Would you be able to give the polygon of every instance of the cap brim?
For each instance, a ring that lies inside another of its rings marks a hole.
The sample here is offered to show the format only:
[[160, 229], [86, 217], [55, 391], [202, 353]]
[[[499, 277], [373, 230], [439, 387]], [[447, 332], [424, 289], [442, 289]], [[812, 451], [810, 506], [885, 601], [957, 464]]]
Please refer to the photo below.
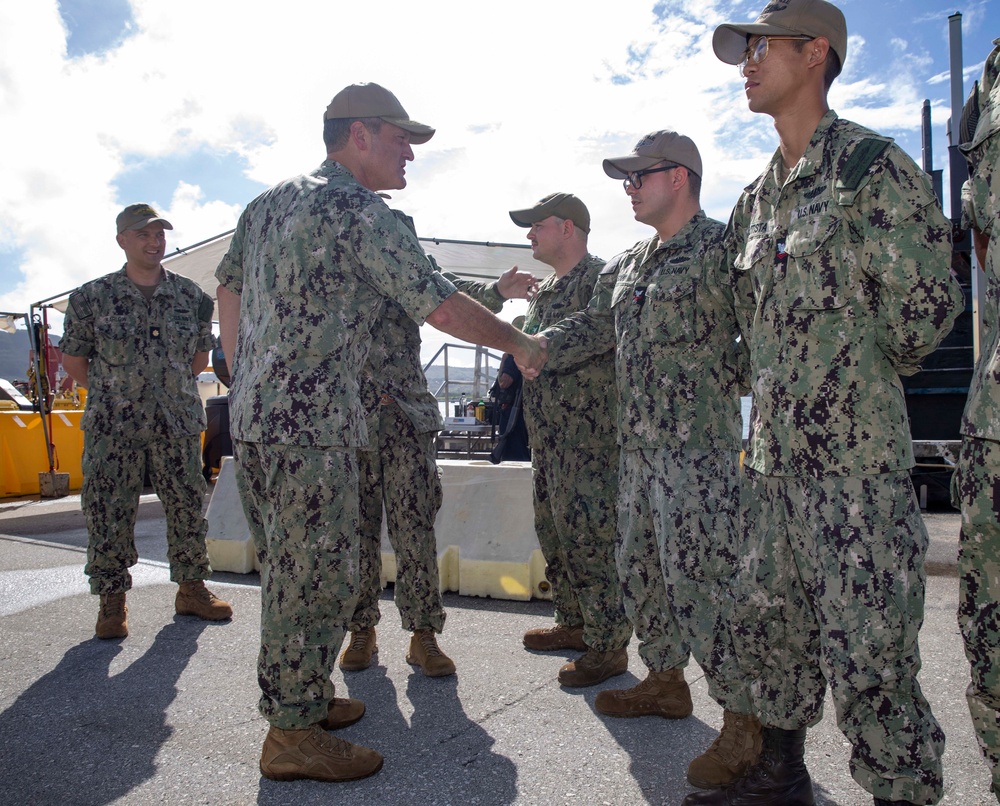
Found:
[[417, 145], [423, 144], [427, 142], [432, 138], [436, 131], [434, 128], [418, 122], [406, 119], [386, 117], [382, 117], [381, 119], [406, 131], [410, 134], [410, 143]]
[[134, 231], [142, 229], [150, 224], [160, 222], [163, 226], [167, 230], [172, 230], [173, 228], [172, 224], [164, 218], [160, 217], [152, 217], [138, 222], [126, 228], [122, 231]]
[[776, 25], [751, 23], [722, 24], [715, 31], [713, 37], [713, 49], [717, 57], [725, 63], [736, 65], [742, 61], [747, 49], [747, 36], [758, 36], [765, 35], [770, 36], [789, 35], [798, 36], [799, 32]]
[[524, 210], [510, 211], [509, 214], [511, 219], [518, 227], [529, 228], [535, 223], [532, 219], [532, 215], [536, 208], [531, 208]]
[[663, 157], [630, 155], [624, 157], [605, 159], [603, 163], [603, 169], [608, 176], [615, 179], [625, 179], [629, 173], [640, 170], [644, 170], [664, 161]]

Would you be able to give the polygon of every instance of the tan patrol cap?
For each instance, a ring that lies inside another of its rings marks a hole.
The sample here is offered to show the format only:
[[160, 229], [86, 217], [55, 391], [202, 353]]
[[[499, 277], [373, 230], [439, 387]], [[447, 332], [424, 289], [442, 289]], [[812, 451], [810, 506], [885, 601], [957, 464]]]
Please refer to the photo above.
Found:
[[325, 111], [324, 120], [335, 119], [344, 119], [379, 118], [410, 133], [410, 143], [415, 144], [424, 144], [435, 134], [435, 129], [424, 124], [411, 120], [397, 98], [388, 90], [375, 83], [361, 83], [347, 86], [335, 95]]
[[840, 9], [825, 0], [770, 0], [754, 23], [730, 23], [721, 25], [715, 30], [713, 38], [713, 49], [718, 58], [724, 62], [736, 65], [743, 60], [749, 36], [791, 36], [804, 35], [812, 38], [823, 36], [829, 40], [831, 48], [838, 56], [842, 68], [845, 62], [847, 50], [847, 28], [844, 16]]
[[140, 203], [127, 206], [116, 218], [117, 233], [120, 234], [127, 230], [140, 230], [152, 222], [161, 222], [165, 230], [172, 230], [173, 228], [169, 221], [159, 216], [156, 210], [146, 203]]
[[590, 232], [590, 214], [584, 203], [573, 194], [557, 192], [544, 197], [534, 206], [526, 209], [510, 211], [509, 215], [516, 225], [527, 228], [544, 219], [553, 216], [572, 221], [576, 227], [586, 233]]
[[610, 158], [603, 161], [604, 172], [610, 177], [623, 180], [629, 173], [650, 168], [663, 160], [683, 166], [693, 173], [702, 176], [702, 163], [699, 151], [691, 138], [670, 130], [659, 130], [646, 135], [639, 140], [631, 154], [621, 157]]

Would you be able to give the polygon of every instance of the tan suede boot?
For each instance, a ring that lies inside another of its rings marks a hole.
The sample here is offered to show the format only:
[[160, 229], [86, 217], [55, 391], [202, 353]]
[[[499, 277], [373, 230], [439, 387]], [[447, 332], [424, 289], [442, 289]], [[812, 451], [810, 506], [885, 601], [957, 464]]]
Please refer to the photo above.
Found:
[[602, 714], [617, 717], [634, 717], [650, 715], [656, 715], [669, 719], [680, 719], [691, 715], [693, 707], [689, 688], [683, 677], [683, 669], [672, 669], [662, 672], [650, 671], [646, 679], [630, 689], [602, 691], [595, 700], [595, 707]]
[[364, 702], [353, 698], [335, 698], [328, 704], [328, 714], [319, 724], [324, 730], [337, 730], [353, 724], [362, 718], [366, 709]]
[[123, 590], [122, 592], [100, 595], [100, 603], [99, 614], [95, 630], [96, 637], [100, 639], [114, 639], [127, 637], [128, 633], [126, 594]]
[[588, 647], [583, 640], [583, 626], [554, 625], [549, 627], [529, 629], [523, 636], [523, 643], [526, 648], [537, 651], [550, 651], [568, 649], [586, 651]]
[[261, 774], [271, 780], [282, 781], [309, 779], [331, 782], [348, 781], [367, 777], [379, 771], [383, 764], [383, 757], [377, 751], [358, 745], [354, 745], [325, 732], [318, 724], [304, 729], [281, 729], [271, 725], [264, 743], [260, 763]]
[[717, 738], [708, 749], [689, 764], [687, 776], [689, 783], [701, 789], [714, 789], [730, 785], [744, 774], [759, 758], [762, 745], [761, 723], [753, 715], [741, 714], [725, 711], [723, 727]]
[[231, 618], [233, 614], [231, 605], [215, 596], [205, 585], [204, 580], [192, 580], [179, 583], [179, 587], [175, 600], [175, 612], [180, 615], [194, 615], [204, 620], [219, 621]]
[[416, 630], [412, 635], [406, 660], [410, 664], [420, 666], [425, 676], [432, 677], [446, 676], [454, 674], [456, 670], [454, 662], [440, 650], [437, 644], [435, 633], [431, 630]]
[[350, 634], [350, 641], [341, 656], [339, 663], [341, 669], [347, 671], [359, 671], [367, 668], [371, 665], [374, 655], [378, 650], [376, 642], [376, 636], [375, 627], [355, 631]]
[[570, 687], [582, 687], [596, 684], [627, 671], [628, 663], [627, 651], [623, 649], [614, 650], [603, 652], [589, 649], [581, 657], [562, 666], [559, 671], [558, 678], [560, 684]]

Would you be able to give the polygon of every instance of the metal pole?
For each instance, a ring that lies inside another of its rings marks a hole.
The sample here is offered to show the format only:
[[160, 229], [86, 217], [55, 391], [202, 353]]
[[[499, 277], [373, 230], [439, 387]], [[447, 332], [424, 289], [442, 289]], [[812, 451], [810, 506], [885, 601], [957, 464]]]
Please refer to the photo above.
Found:
[[924, 99], [922, 109], [922, 166], [925, 173], [931, 175], [933, 171], [933, 159], [931, 125], [931, 105], [929, 99]]
[[47, 372], [47, 364], [41, 352], [47, 348], [43, 342], [44, 335], [42, 319], [36, 315], [32, 314], [30, 320], [30, 325], [32, 329], [32, 340], [35, 356], [35, 375], [36, 393], [49, 465], [49, 473], [54, 473], [54, 459], [47, 418], [47, 411], [48, 403], [42, 383], [42, 374]]

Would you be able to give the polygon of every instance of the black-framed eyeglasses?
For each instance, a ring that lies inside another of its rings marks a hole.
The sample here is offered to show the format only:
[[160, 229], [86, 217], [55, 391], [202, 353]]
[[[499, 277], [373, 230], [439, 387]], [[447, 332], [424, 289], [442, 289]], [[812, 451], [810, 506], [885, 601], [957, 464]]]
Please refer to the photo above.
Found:
[[676, 164], [661, 166], [628, 173], [626, 177], [623, 181], [623, 186], [626, 190], [631, 186], [638, 191], [642, 186], [642, 177], [649, 174], [671, 170], [680, 166]]
[[743, 57], [738, 65], [741, 76], [747, 64], [751, 61], [756, 64], [762, 63], [767, 57], [769, 50], [769, 41], [789, 40], [792, 41], [809, 41], [814, 38], [806, 35], [799, 35], [795, 36], [760, 36], [753, 44], [748, 46], [744, 52]]

